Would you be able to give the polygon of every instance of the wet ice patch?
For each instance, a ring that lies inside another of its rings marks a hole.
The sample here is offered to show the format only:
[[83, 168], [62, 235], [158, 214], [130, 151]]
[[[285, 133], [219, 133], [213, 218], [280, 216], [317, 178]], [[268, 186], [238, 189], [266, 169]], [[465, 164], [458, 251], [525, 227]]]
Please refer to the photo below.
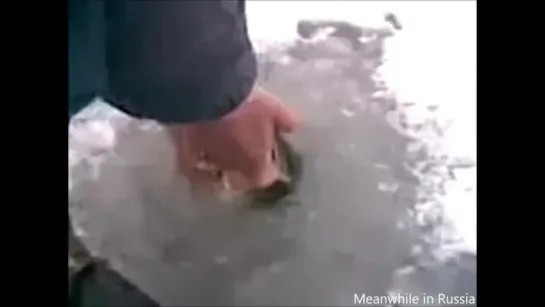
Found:
[[320, 45], [322, 52], [323, 52], [329, 55], [336, 56], [342, 55], [349, 56], [353, 51], [350, 43], [347, 39], [341, 38], [328, 38], [326, 42], [324, 38], [314, 43]]
[[78, 237], [83, 238], [88, 237], [88, 233], [83, 229], [80, 227], [75, 227], [75, 224], [74, 226], [74, 234]]
[[329, 37], [335, 30], [333, 27], [326, 27], [319, 30], [315, 33], [311, 39], [308, 39], [309, 42], [316, 43], [328, 39]]
[[390, 166], [389, 166], [385, 164], [380, 163], [377, 163], [373, 164], [374, 167], [378, 169], [385, 170], [390, 170]]
[[379, 182], [377, 186], [377, 188], [379, 191], [386, 192], [394, 193], [399, 188], [399, 184], [397, 183], [391, 183], [383, 182]]
[[269, 268], [270, 273], [275, 274], [277, 274], [281, 272], [283, 268], [282, 264], [278, 263], [274, 263], [270, 265]]
[[216, 256], [214, 259], [214, 263], [218, 265], [224, 265], [228, 263], [229, 261], [229, 259], [225, 256]]
[[69, 131], [71, 139], [78, 144], [79, 148], [98, 151], [103, 150], [107, 150], [113, 147], [116, 142], [116, 135], [113, 127], [109, 123], [102, 121], [89, 120], [84, 122], [79, 125], [70, 126]]
[[314, 63], [315, 68], [318, 70], [320, 70], [324, 71], [334, 69], [336, 65], [336, 62], [333, 60], [324, 59], [322, 60], [316, 60]]
[[[106, 104], [102, 100], [97, 99], [75, 116], [72, 119], [69, 125], [69, 148], [68, 152], [69, 174], [69, 193], [78, 182], [84, 178], [95, 180], [99, 178], [102, 165], [105, 159], [115, 153], [114, 149], [117, 142], [118, 134], [118, 130], [129, 123], [130, 118]], [[76, 176], [76, 168], [83, 167], [86, 171], [79, 172]]]
[[69, 148], [68, 152], [69, 168], [69, 193], [82, 179], [95, 180], [99, 180], [104, 161], [116, 155], [116, 147], [120, 138], [128, 131], [131, 131], [136, 129], [144, 131], [157, 131], [162, 128], [155, 121], [137, 120], [132, 118], [112, 107], [100, 99], [96, 99], [88, 106], [71, 119], [69, 126]]
[[285, 55], [281, 56], [278, 60], [278, 63], [282, 65], [288, 65], [293, 62], [293, 58], [289, 56]]
[[350, 118], [355, 116], [356, 113], [354, 111], [350, 110], [347, 108], [341, 108], [340, 111], [343, 115]]

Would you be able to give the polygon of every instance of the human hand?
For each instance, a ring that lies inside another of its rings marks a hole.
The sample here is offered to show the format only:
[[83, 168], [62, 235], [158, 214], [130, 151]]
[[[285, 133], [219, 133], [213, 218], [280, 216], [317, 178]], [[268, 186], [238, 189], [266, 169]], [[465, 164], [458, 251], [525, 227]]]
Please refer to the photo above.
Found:
[[[292, 109], [288, 107], [277, 96], [257, 86], [245, 101], [229, 114], [217, 120], [190, 124], [173, 125], [169, 127], [176, 150], [178, 168], [194, 185], [212, 185], [234, 191], [248, 191], [266, 187], [272, 184], [281, 176], [273, 156], [277, 133], [289, 133], [297, 129], [300, 120], [297, 113]], [[215, 173], [221, 176], [210, 176]]]

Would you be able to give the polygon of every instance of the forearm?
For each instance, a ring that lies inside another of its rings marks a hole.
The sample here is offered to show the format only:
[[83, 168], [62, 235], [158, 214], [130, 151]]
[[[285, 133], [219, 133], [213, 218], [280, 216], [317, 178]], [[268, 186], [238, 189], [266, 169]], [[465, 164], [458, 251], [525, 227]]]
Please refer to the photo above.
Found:
[[109, 72], [109, 95], [114, 105], [133, 115], [157, 120], [164, 123], [185, 123], [218, 118], [228, 113], [246, 98], [252, 89], [256, 76], [256, 59], [246, 31], [246, 19], [244, 13], [243, 2], [227, 1], [111, 1], [107, 6], [107, 64]]

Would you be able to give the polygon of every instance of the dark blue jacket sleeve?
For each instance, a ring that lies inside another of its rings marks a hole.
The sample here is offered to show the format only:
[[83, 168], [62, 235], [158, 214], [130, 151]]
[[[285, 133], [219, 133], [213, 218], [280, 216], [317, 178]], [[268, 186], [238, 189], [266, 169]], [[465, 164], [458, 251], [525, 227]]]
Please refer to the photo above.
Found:
[[[103, 5], [104, 22], [94, 22], [94, 27], [103, 34], [103, 43], [88, 44], [86, 48], [103, 47], [93, 51], [83, 48], [76, 51], [92, 60], [83, 63], [94, 63], [92, 76], [100, 76], [104, 66], [105, 79], [96, 78], [91, 86], [75, 76], [81, 76], [85, 69], [76, 70], [69, 77], [88, 87], [92, 86], [114, 106], [133, 116], [153, 119], [163, 123], [181, 123], [213, 119], [223, 116], [232, 110], [247, 97], [253, 86], [256, 76], [256, 58], [247, 33], [244, 1], [110, 1], [100, 2], [95, 0], [89, 5], [96, 6], [97, 1]], [[86, 36], [99, 42], [100, 34]], [[91, 22], [85, 24], [93, 24], [92, 15], [87, 15]], [[75, 36], [81, 46], [81, 36]]]

